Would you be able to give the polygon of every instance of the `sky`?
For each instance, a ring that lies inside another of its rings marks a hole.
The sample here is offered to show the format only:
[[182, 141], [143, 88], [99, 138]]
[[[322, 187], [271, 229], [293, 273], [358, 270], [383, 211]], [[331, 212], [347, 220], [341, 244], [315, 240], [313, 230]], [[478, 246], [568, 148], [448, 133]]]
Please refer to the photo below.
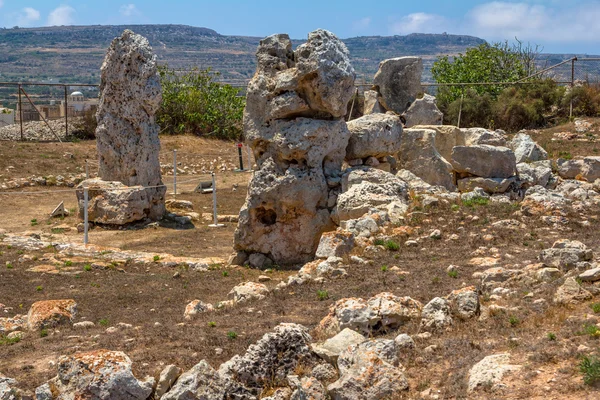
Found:
[[294, 39], [304, 39], [309, 31], [319, 28], [329, 29], [339, 37], [404, 35], [412, 33], [446, 33], [478, 36], [491, 42], [518, 39], [524, 42], [542, 46], [544, 52], [561, 53], [600, 54], [600, 0], [511, 0], [495, 1], [454, 0], [378, 0], [372, 3], [364, 0], [313, 0], [293, 1], [289, 0], [269, 1], [264, 0], [242, 1], [227, 0], [197, 1], [166, 0], [77, 0], [0, 0], [0, 27], [34, 27], [59, 25], [182, 24], [210, 28], [226, 35], [267, 36], [274, 33], [287, 33]]

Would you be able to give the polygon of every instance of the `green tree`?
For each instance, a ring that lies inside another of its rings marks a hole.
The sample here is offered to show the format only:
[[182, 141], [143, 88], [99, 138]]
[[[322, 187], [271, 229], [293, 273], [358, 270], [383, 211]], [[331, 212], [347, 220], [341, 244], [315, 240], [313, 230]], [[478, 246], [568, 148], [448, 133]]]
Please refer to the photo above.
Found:
[[219, 75], [208, 70], [195, 69], [183, 74], [180, 74], [166, 66], [160, 66], [159, 71], [163, 93], [163, 100], [157, 116], [157, 120], [163, 132], [171, 134], [192, 133], [196, 135], [226, 139], [238, 139], [242, 133], [242, 120], [245, 98], [240, 95], [240, 90], [231, 86], [214, 81], [214, 77]]
[[[432, 65], [432, 75], [435, 81], [440, 84], [455, 83], [480, 83], [513, 82], [526, 77], [529, 68], [517, 47], [509, 45], [507, 41], [503, 43], [483, 44], [477, 47], [467, 49], [466, 54], [460, 54], [454, 57], [442, 56]], [[438, 103], [443, 107], [460, 98], [466, 88], [459, 86], [440, 86], [437, 95]], [[480, 95], [488, 94], [495, 98], [501, 93], [506, 85], [475, 85], [467, 87]]]

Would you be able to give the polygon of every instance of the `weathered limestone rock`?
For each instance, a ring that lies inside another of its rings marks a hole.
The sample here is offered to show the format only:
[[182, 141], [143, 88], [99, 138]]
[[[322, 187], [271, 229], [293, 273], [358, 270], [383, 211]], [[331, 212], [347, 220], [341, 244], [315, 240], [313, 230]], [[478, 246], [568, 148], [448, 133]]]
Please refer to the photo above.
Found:
[[159, 399], [163, 400], [200, 399], [214, 400], [230, 398], [257, 399], [251, 393], [240, 385], [233, 382], [229, 379], [223, 377], [204, 360], [202, 360], [189, 370], [179, 376], [172, 388]]
[[240, 383], [257, 394], [264, 385], [274, 381], [281, 381], [286, 378], [288, 374], [292, 372], [300, 362], [309, 363], [314, 359], [310, 347], [311, 338], [307, 328], [297, 324], [283, 323], [276, 327], [274, 331], [266, 334], [255, 344], [250, 346], [243, 356], [237, 355], [220, 366], [219, 371], [220, 376]]
[[75, 301], [71, 299], [66, 300], [52, 300], [40, 301], [33, 303], [28, 313], [27, 320], [28, 328], [31, 330], [38, 330], [43, 328], [54, 327], [61, 324], [71, 324], [76, 314], [77, 305]]
[[528, 163], [518, 163], [517, 168], [520, 180], [526, 182], [530, 186], [541, 185], [539, 186], [546, 187], [549, 183], [553, 175], [552, 172], [552, 165], [550, 161], [547, 161], [543, 161]]
[[453, 322], [451, 315], [450, 305], [447, 300], [437, 297], [424, 306], [422, 312], [421, 328], [427, 331], [441, 330], [450, 326]]
[[473, 146], [457, 146], [453, 149], [451, 162], [454, 170], [459, 173], [466, 173], [477, 176], [487, 178], [508, 178], [516, 174], [516, 159], [513, 151], [504, 147], [485, 145], [475, 145]]
[[555, 294], [553, 301], [558, 304], [577, 304], [592, 298], [591, 293], [581, 287], [574, 277], [570, 277], [565, 280], [563, 285], [558, 288]]
[[403, 115], [406, 121], [405, 125], [408, 129], [415, 126], [428, 125], [443, 125], [443, 113], [438, 108], [436, 104], [436, 99], [433, 95], [425, 94], [422, 98], [416, 99]]
[[464, 145], [469, 146], [481, 145], [500, 146], [506, 147], [507, 145], [506, 139], [501, 131], [491, 131], [484, 128], [461, 128], [462, 136], [463, 134]]
[[517, 163], [528, 162], [526, 163], [545, 160], [549, 157], [548, 156], [547, 152], [528, 135], [523, 133], [518, 133], [509, 144], [509, 147], [514, 151]]
[[457, 180], [458, 188], [459, 192], [470, 192], [477, 188], [481, 188], [488, 193], [504, 193], [517, 181], [516, 177], [506, 178], [493, 178], [471, 177], [470, 177]]
[[[121, 37], [115, 38], [109, 47], [101, 69], [100, 100], [96, 117], [98, 124], [96, 131], [97, 148], [99, 156], [99, 177], [105, 181], [116, 181], [128, 186], [139, 186], [150, 187], [162, 185], [159, 158], [160, 143], [158, 136], [159, 128], [155, 121], [155, 115], [159, 108], [162, 98], [162, 91], [156, 64], [156, 58], [147, 40], [129, 30], [125, 30]], [[147, 189], [145, 216], [154, 219], [160, 219], [165, 211], [164, 198], [166, 191], [165, 187]]]
[[312, 349], [315, 353], [326, 361], [335, 366], [340, 353], [352, 345], [359, 344], [367, 340], [363, 335], [348, 328], [346, 328], [333, 337], [326, 340], [325, 342], [312, 344]]
[[393, 202], [407, 203], [408, 196], [408, 192], [406, 183], [392, 174], [377, 169], [365, 167], [361, 167], [350, 170], [343, 175], [341, 182], [342, 188], [342, 193], [338, 195], [337, 202], [337, 206], [335, 215], [337, 220], [342, 221], [359, 218], [373, 208], [383, 209]]
[[517, 371], [522, 367], [518, 365], [510, 365], [510, 354], [498, 354], [496, 355], [491, 355], [486, 357], [473, 366], [469, 372], [468, 388], [468, 392], [472, 392], [482, 388], [490, 388], [493, 390], [495, 385], [501, 383], [505, 374], [512, 371]]
[[0, 317], [0, 335], [7, 335], [12, 332], [19, 331], [26, 329], [27, 325], [27, 317], [19, 314], [12, 317]]
[[593, 256], [593, 252], [584, 244], [578, 241], [572, 241], [565, 239], [555, 241], [552, 247], [544, 250], [540, 253], [539, 260], [547, 267], [553, 267], [558, 268], [564, 271], [567, 271], [577, 267], [579, 263], [592, 260]]
[[36, 390], [36, 398], [65, 399], [82, 398], [105, 399], [117, 399], [146, 400], [152, 392], [155, 383], [154, 378], [147, 378], [143, 381], [138, 380], [132, 373], [132, 362], [126, 354], [117, 351], [98, 350], [84, 353], [77, 353], [71, 356], [61, 356], [58, 361], [58, 375], [47, 383]]
[[341, 230], [339, 230], [324, 233], [321, 238], [316, 253], [316, 258], [326, 258], [334, 256], [337, 257], [342, 257], [350, 253], [354, 247], [355, 239], [353, 233]]
[[293, 52], [288, 35], [274, 35], [262, 40], [257, 52], [258, 65], [256, 74], [248, 86], [246, 109], [244, 113], [244, 129], [247, 142], [253, 149], [258, 168], [249, 186], [246, 202], [242, 208], [234, 240], [234, 250], [249, 253], [261, 253], [280, 265], [305, 263], [313, 258], [322, 233], [335, 227], [330, 215], [335, 206], [335, 197], [339, 191], [341, 168], [350, 134], [343, 118], [347, 109], [347, 104], [353, 94], [354, 70], [350, 64], [346, 46], [329, 31], [318, 30], [309, 34], [308, 41]]
[[379, 66], [379, 70], [374, 77], [374, 85], [378, 88], [381, 95], [381, 102], [385, 109], [400, 114], [404, 113], [415, 100], [417, 95], [421, 90], [421, 77], [423, 69], [422, 59], [417, 57], [400, 57], [382, 61]]
[[584, 282], [595, 282], [600, 280], [600, 267], [596, 267], [585, 271], [579, 275], [579, 279], [580, 279]]
[[155, 398], [159, 398], [165, 394], [172, 386], [182, 373], [182, 369], [174, 365], [168, 365], [161, 371], [154, 393]]
[[150, 197], [151, 193], [146, 189], [141, 186], [127, 186], [121, 182], [113, 181], [105, 181], [99, 178], [85, 180], [78, 185], [76, 193], [79, 207], [79, 217], [83, 219], [84, 215], [84, 187], [88, 187], [88, 215], [89, 221], [100, 224], [119, 225], [123, 225], [141, 220], [149, 216], [149, 208], [152, 201]]
[[447, 297], [452, 313], [461, 319], [470, 319], [480, 314], [480, 304], [477, 289], [473, 286], [455, 290]]
[[367, 304], [376, 312], [380, 319], [380, 330], [384, 331], [397, 329], [404, 324], [413, 319], [419, 318], [424, 305], [408, 296], [400, 297], [388, 292], [384, 292], [374, 296], [368, 300]]
[[17, 381], [13, 379], [3, 376], [0, 372], [0, 400], [17, 400], [21, 397], [18, 397], [17, 389], [15, 387]]
[[351, 346], [340, 354], [338, 361], [341, 376], [338, 380], [327, 387], [332, 400], [363, 400], [393, 398], [401, 391], [408, 389], [408, 382], [398, 362], [397, 354], [398, 350], [393, 340], [374, 340]]
[[391, 113], [382, 114], [379, 113], [375, 114], [371, 114], [352, 120], [347, 123], [348, 128], [351, 134], [346, 151], [346, 160], [363, 159], [369, 157], [382, 158], [397, 153], [400, 149], [402, 133], [402, 124], [398, 116]]
[[589, 157], [584, 157], [583, 161], [583, 165], [581, 171], [581, 178], [589, 182], [594, 182], [598, 179], [600, 179], [600, 156], [591, 156]]
[[364, 112], [363, 110], [364, 115], [379, 113], [384, 113], [386, 112], [380, 102], [380, 97], [379, 93], [375, 90], [366, 90], [363, 95], [364, 95]]
[[466, 145], [464, 132], [456, 126], [448, 125], [419, 125], [419, 126], [412, 127], [416, 129], [424, 129], [433, 130], [436, 132], [435, 137], [435, 148], [444, 159], [448, 161], [451, 160], [453, 146], [457, 146]]
[[197, 316], [197, 315], [211, 311], [215, 310], [214, 309], [213, 304], [205, 303], [199, 300], [194, 300], [188, 304], [185, 309], [184, 314], [184, 319], [190, 320]]
[[560, 158], [556, 160], [557, 171], [560, 177], [564, 179], [576, 179], [577, 176], [580, 175], [583, 164], [583, 159], [575, 159], [567, 160]]
[[252, 282], [246, 282], [235, 286], [229, 293], [227, 297], [237, 304], [245, 303], [251, 301], [264, 299], [269, 293], [268, 287], [263, 284]]
[[408, 170], [431, 185], [441, 186], [452, 191], [456, 189], [451, 172], [453, 167], [448, 161], [443, 158], [436, 148], [436, 133], [434, 130], [418, 128], [404, 129], [402, 145], [398, 155], [398, 168]]

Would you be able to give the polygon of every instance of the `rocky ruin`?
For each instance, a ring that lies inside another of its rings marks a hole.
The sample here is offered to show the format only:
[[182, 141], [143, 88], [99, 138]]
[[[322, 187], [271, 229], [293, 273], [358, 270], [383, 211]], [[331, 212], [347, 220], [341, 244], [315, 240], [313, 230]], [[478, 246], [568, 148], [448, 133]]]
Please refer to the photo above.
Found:
[[[96, 117], [98, 124], [96, 131], [97, 145], [99, 156], [99, 179], [92, 182], [84, 181], [78, 187], [93, 186], [95, 193], [102, 196], [102, 200], [91, 199], [92, 221], [97, 223], [124, 224], [147, 218], [154, 220], [161, 219], [165, 211], [164, 205], [166, 189], [162, 184], [159, 157], [160, 144], [158, 136], [159, 128], [154, 118], [161, 102], [162, 94], [155, 57], [147, 39], [129, 30], [125, 30], [121, 37], [114, 39], [108, 50], [101, 69], [101, 96]], [[80, 214], [83, 215], [83, 191], [79, 190], [78, 195]], [[118, 183], [126, 186], [125, 190], [132, 195], [119, 193]], [[128, 201], [133, 196], [136, 200]]]
[[271, 36], [261, 41], [257, 53], [257, 72], [248, 87], [246, 108], [244, 114], [244, 128], [246, 140], [254, 152], [258, 168], [250, 183], [246, 201], [240, 213], [239, 224], [235, 234], [234, 247], [238, 253], [237, 262], [242, 264], [250, 254], [261, 254], [280, 265], [306, 262], [312, 259], [317, 248], [321, 233], [334, 228], [332, 215], [341, 186], [341, 170], [350, 133], [343, 118], [353, 92], [355, 73], [349, 61], [347, 48], [336, 36], [326, 30], [318, 30], [309, 34], [307, 42], [294, 51], [289, 37], [283, 34]]

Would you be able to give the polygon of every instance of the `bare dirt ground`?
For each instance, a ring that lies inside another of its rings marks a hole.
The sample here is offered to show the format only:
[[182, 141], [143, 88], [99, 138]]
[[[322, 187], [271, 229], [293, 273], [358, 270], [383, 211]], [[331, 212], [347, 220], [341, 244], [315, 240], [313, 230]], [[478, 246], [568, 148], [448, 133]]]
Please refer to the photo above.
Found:
[[[403, 226], [390, 227], [382, 236], [399, 244], [399, 249], [359, 255], [371, 261], [367, 265], [347, 262], [348, 277], [289, 287], [257, 302], [202, 314], [192, 321], [183, 320], [184, 305], [195, 299], [214, 304], [226, 299], [231, 288], [244, 281], [257, 281], [259, 275], [269, 275], [269, 289], [296, 271], [265, 272], [216, 264], [205, 272], [192, 271], [181, 266], [141, 265], [127, 262], [89, 269], [90, 260], [59, 255], [52, 248], [30, 252], [0, 244], [0, 302], [11, 309], [9, 316], [26, 313], [33, 302], [46, 299], [74, 298], [79, 306], [75, 321], [93, 321], [96, 327], [80, 331], [64, 325], [48, 332], [47, 337], [30, 332], [18, 343], [0, 343], [0, 372], [18, 380], [23, 388], [31, 390], [55, 375], [58, 356], [102, 348], [124, 351], [133, 359], [136, 376], [155, 375], [168, 363], [187, 369], [204, 358], [214, 367], [240, 353], [280, 322], [295, 322], [314, 329], [336, 300], [348, 297], [368, 297], [386, 291], [427, 303], [435, 296], [446, 296], [453, 290], [470, 285], [478, 286], [481, 280], [473, 274], [489, 267], [469, 263], [476, 253], [486, 257], [497, 252], [499, 266], [518, 269], [535, 262], [539, 253], [560, 238], [579, 240], [594, 250], [597, 260], [600, 253], [600, 209], [569, 210], [564, 224], [549, 224], [539, 217], [522, 214], [519, 205], [495, 204], [424, 209], [416, 203]], [[411, 389], [397, 395], [397, 399], [420, 399], [428, 388], [440, 398], [523, 399], [600, 399], [600, 389], [584, 384], [578, 368], [582, 344], [591, 352], [598, 349], [598, 336], [586, 333], [586, 326], [600, 323], [600, 314], [594, 314], [590, 305], [599, 301], [599, 297], [574, 306], [554, 306], [552, 299], [560, 282], [554, 281], [534, 289], [526, 285], [504, 302], [511, 307], [509, 312], [500, 312], [485, 320], [458, 321], [451, 330], [417, 341], [417, 350], [401, 355]], [[230, 255], [234, 223], [215, 231], [202, 222], [193, 229], [180, 230], [165, 228], [114, 231], [95, 228], [89, 236], [92, 243], [125, 249], [198, 257]], [[68, 210], [76, 206], [74, 193], [19, 196], [0, 195], [0, 228], [11, 233], [37, 232], [61, 241], [82, 241], [81, 234], [76, 233], [77, 217], [70, 216], [61, 221], [47, 219], [47, 213], [63, 199]], [[94, 157], [94, 142], [40, 144], [0, 142], [0, 170], [5, 174], [9, 165], [19, 166], [10, 173], [24, 177], [80, 169], [82, 159]], [[506, 381], [506, 390], [467, 395], [467, 373], [472, 366], [487, 355], [508, 352], [523, 369]], [[244, 200], [249, 173], [226, 172], [219, 175], [219, 213], [236, 215]], [[188, 137], [162, 138], [163, 149], [200, 154], [236, 154], [232, 144]], [[574, 141], [551, 142], [552, 132], [540, 132], [536, 140], [547, 137], [550, 152], [564, 151], [575, 155], [592, 155], [597, 142], [581, 145]], [[193, 202], [196, 212], [210, 212], [211, 196], [189, 193], [176, 196]], [[56, 257], [64, 272], [53, 274], [27, 271]], [[406, 240], [427, 236], [433, 229], [441, 229], [442, 239], [421, 241], [418, 247], [403, 246]], [[491, 226], [494, 222], [506, 219], [519, 219], [527, 228], [510, 229]], [[402, 332], [412, 335], [420, 333], [418, 323], [411, 323], [387, 335], [391, 338]], [[445, 271], [449, 265], [458, 265], [458, 275], [450, 275]], [[531, 303], [542, 298], [546, 303], [536, 309]], [[18, 189], [23, 190], [56, 190], [60, 187]], [[59, 233], [59, 225], [72, 228], [69, 232]], [[75, 159], [62, 157], [65, 151], [73, 154]], [[493, 301], [483, 295], [483, 306]], [[106, 332], [108, 327], [118, 327], [113, 333]], [[395, 265], [405, 274], [392, 271]], [[119, 327], [120, 322], [132, 327]]]

